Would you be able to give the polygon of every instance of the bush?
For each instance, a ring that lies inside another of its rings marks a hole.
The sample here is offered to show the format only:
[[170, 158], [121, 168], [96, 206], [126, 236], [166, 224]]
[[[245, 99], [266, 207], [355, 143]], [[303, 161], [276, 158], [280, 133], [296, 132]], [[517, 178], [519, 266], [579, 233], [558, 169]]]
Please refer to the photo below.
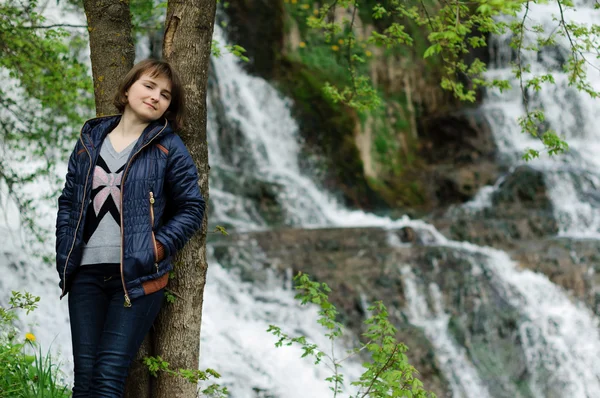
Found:
[[27, 333], [23, 336], [13, 324], [16, 317], [16, 311], [24, 311], [28, 314], [36, 308], [40, 298], [27, 293], [13, 292], [7, 307], [0, 306], [0, 397], [23, 398], [62, 398], [72, 396], [67, 387], [58, 381], [61, 374], [57, 365], [53, 363], [49, 353], [43, 354], [41, 348], [33, 334]]
[[[327, 361], [334, 374], [327, 378], [334, 398], [343, 393], [344, 376], [341, 372], [341, 363], [354, 355], [358, 355], [362, 351], [366, 351], [369, 360], [363, 361], [364, 372], [358, 380], [352, 380], [349, 384], [358, 388], [358, 393], [348, 398], [374, 398], [395, 397], [418, 398], [435, 398], [435, 394], [424, 389], [422, 383], [417, 377], [418, 371], [409, 364], [405, 353], [408, 349], [404, 344], [396, 340], [397, 329], [388, 321], [388, 311], [382, 302], [378, 301], [367, 309], [371, 315], [364, 322], [366, 329], [363, 335], [365, 341], [340, 360], [334, 351], [334, 345], [331, 344], [331, 354], [310, 342], [304, 336], [294, 337], [282, 331], [280, 327], [271, 324], [267, 331], [278, 338], [276, 347], [296, 345], [300, 346], [303, 351], [302, 357], [312, 356], [317, 364], [323, 360]], [[310, 303], [320, 306], [318, 323], [326, 329], [326, 335], [332, 342], [342, 337], [344, 329], [342, 324], [337, 319], [339, 314], [336, 307], [330, 302], [328, 295], [331, 291], [327, 284], [312, 281], [307, 274], [300, 273], [294, 277], [295, 287], [299, 292], [296, 296], [303, 305]]]

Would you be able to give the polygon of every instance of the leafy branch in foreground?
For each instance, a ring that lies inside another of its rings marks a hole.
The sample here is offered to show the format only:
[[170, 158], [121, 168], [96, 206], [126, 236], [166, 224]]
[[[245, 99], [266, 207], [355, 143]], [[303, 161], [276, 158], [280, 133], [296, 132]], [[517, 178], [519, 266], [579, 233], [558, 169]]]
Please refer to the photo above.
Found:
[[[161, 357], [157, 356], [145, 357], [143, 361], [148, 368], [150, 373], [153, 377], [157, 377], [159, 372], [163, 372], [171, 376], [184, 378], [191, 383], [199, 385], [199, 383], [208, 381], [211, 379], [218, 379], [221, 377], [219, 373], [210, 368], [205, 370], [180, 369], [174, 370], [170, 368], [170, 364]], [[202, 396], [219, 398], [228, 396], [228, 391], [226, 387], [222, 387], [214, 382], [206, 387], [198, 387], [197, 396]]]
[[270, 325], [267, 331], [277, 337], [276, 347], [298, 345], [303, 352], [301, 357], [313, 357], [315, 365], [324, 361], [333, 374], [325, 380], [331, 384], [330, 388], [334, 397], [343, 392], [344, 376], [341, 372], [342, 363], [363, 351], [369, 355], [371, 360], [363, 363], [365, 370], [358, 380], [351, 380], [350, 384], [359, 390], [349, 397], [355, 398], [376, 397], [394, 397], [435, 398], [434, 394], [425, 390], [421, 381], [416, 378], [417, 370], [409, 364], [405, 353], [409, 348], [396, 340], [397, 329], [389, 322], [387, 309], [380, 300], [368, 309], [370, 316], [364, 323], [368, 329], [363, 335], [367, 341], [351, 351], [341, 359], [336, 358], [334, 342], [343, 336], [343, 325], [336, 320], [338, 313], [337, 309], [329, 300], [328, 294], [332, 291], [327, 284], [312, 281], [308, 274], [300, 273], [293, 278], [296, 284], [295, 288], [301, 292], [295, 296], [303, 305], [311, 303], [320, 307], [318, 323], [328, 331], [324, 335], [331, 341], [331, 345], [326, 351], [309, 341], [304, 336], [294, 337], [284, 332], [278, 326]]
[[[225, 50], [236, 57], [245, 62], [249, 62], [249, 58], [243, 54], [246, 52], [245, 48], [241, 46], [236, 44], [232, 45], [225, 44], [224, 46]], [[222, 51], [220, 41], [213, 39], [211, 47], [211, 54], [217, 58], [222, 56]]]
[[40, 298], [27, 292], [23, 293], [16, 291], [12, 291], [11, 297], [9, 299], [8, 307], [4, 307], [0, 306], [0, 326], [12, 323], [16, 318], [16, 310], [24, 310], [28, 314], [37, 308]]

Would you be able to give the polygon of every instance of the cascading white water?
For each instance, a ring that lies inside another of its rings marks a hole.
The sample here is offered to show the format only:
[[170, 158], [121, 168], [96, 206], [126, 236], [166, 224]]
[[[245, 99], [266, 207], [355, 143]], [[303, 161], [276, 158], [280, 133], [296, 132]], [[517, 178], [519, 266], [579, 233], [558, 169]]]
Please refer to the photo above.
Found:
[[[548, 126], [566, 139], [571, 149], [566, 156], [549, 157], [545, 155], [527, 164], [544, 172], [546, 182], [559, 226], [559, 234], [563, 236], [600, 238], [600, 175], [598, 171], [600, 164], [600, 134], [596, 128], [600, 107], [600, 101], [568, 85], [568, 76], [562, 71], [562, 65], [571, 54], [569, 38], [561, 36], [557, 38], [556, 46], [539, 51], [525, 50], [529, 45], [535, 45], [537, 37], [531, 28], [525, 32], [521, 61], [531, 65], [531, 73], [524, 74], [524, 81], [535, 75], [545, 74], [549, 71], [555, 76], [556, 85], [544, 84], [540, 93], [528, 92], [530, 110], [540, 108], [544, 110]], [[510, 80], [513, 88], [503, 93], [496, 90], [490, 90], [482, 108], [488, 118], [500, 150], [506, 159], [514, 165], [524, 163], [519, 159], [527, 148], [543, 149], [539, 141], [522, 133], [516, 120], [525, 113], [523, 97], [518, 80], [514, 76], [510, 62], [514, 62], [514, 52], [509, 45], [512, 36], [508, 33], [492, 39], [491, 47], [495, 50], [490, 67], [489, 77]], [[561, 31], [559, 10], [556, 1], [545, 4], [529, 3], [527, 26], [542, 25], [547, 35], [554, 31]], [[566, 20], [589, 26], [600, 23], [600, 13], [594, 9], [594, 2], [580, 1], [575, 3], [577, 10], [568, 9], [563, 12]], [[588, 61], [583, 67], [587, 72], [593, 90], [600, 90], [600, 60], [593, 53], [584, 53]], [[521, 21], [523, 14], [515, 17]]]
[[[228, 272], [212, 260], [205, 292], [203, 315], [200, 367], [217, 369], [223, 375], [220, 383], [228, 385], [234, 398], [255, 398], [260, 390], [266, 396], [294, 398], [317, 397], [329, 397], [331, 385], [323, 381], [333, 374], [326, 359], [318, 366], [313, 365], [314, 359], [299, 360], [302, 353], [298, 347], [274, 348], [275, 337], [265, 331], [269, 324], [281, 326], [284, 332], [297, 336], [303, 335], [330, 355], [331, 343], [317, 326], [318, 315], [315, 307], [299, 307], [292, 290], [278, 277], [273, 275], [265, 282], [251, 283], [241, 282], [235, 272]], [[359, 364], [348, 360], [343, 365], [342, 372], [347, 380], [356, 380], [361, 373]], [[336, 343], [335, 358], [339, 360], [348, 354], [343, 345]], [[347, 391], [353, 391], [346, 385]]]
[[[541, 275], [519, 271], [504, 253], [471, 245], [447, 241], [434, 227], [421, 221], [407, 219], [393, 220], [358, 211], [348, 211], [323, 191], [298, 166], [298, 140], [297, 127], [290, 113], [290, 101], [282, 97], [267, 82], [247, 75], [232, 56], [226, 55], [213, 61], [220, 103], [210, 100], [208, 131], [211, 165], [211, 207], [215, 210], [210, 224], [228, 223], [241, 230], [268, 228], [250, 201], [239, 197], [219, 174], [230, 173], [242, 179], [246, 175], [276, 184], [281, 188], [277, 197], [285, 211], [287, 224], [302, 227], [345, 226], [380, 226], [392, 230], [408, 225], [417, 230], [424, 243], [448, 247], [485, 258], [484, 262], [474, 261], [473, 266], [489, 270], [494, 285], [518, 310], [526, 321], [519, 326], [526, 345], [527, 366], [532, 375], [551, 373], [555, 380], [535, 380], [536, 397], [544, 397], [544, 390], [549, 385], [561, 396], [583, 398], [600, 396], [598, 383], [600, 343], [597, 321], [589, 311], [575, 304], [558, 288]], [[323, 344], [322, 331], [316, 326], [314, 309], [299, 310], [293, 303], [291, 291], [282, 287], [285, 282], [276, 280], [257, 287], [243, 282], [235, 272], [226, 272], [215, 260], [210, 261], [203, 311], [201, 368], [212, 367], [221, 372], [234, 397], [254, 397], [262, 390], [273, 396], [285, 398], [330, 396], [324, 377], [327, 373], [323, 369], [315, 371], [309, 360], [300, 360], [298, 352], [273, 348], [274, 340], [265, 331], [270, 322], [306, 335]], [[0, 267], [6, 277], [0, 280], [3, 301], [6, 290], [29, 290], [42, 296], [42, 306], [33, 319], [39, 324], [30, 328], [47, 348], [52, 340], [67, 362], [70, 355], [68, 323], [65, 301], [57, 304], [58, 291], [54, 269], [20, 256], [18, 247], [6, 249]], [[409, 320], [431, 333], [447, 330], [443, 298], [435, 289], [419, 290], [415, 279], [412, 291], [407, 278]], [[478, 378], [476, 367], [465, 354], [445, 362], [449, 368], [443, 369], [456, 397], [479, 398], [486, 396], [485, 383]], [[518, 105], [507, 100], [506, 108], [486, 106], [486, 110], [505, 122], [495, 131], [506, 153], [524, 148], [519, 142], [526, 139], [514, 129]], [[224, 121], [216, 118], [216, 105], [222, 106], [228, 127], [239, 129], [242, 145], [225, 153], [218, 139]], [[447, 333], [441, 342], [431, 338], [440, 361], [464, 350]], [[428, 307], [425, 295], [433, 295], [435, 305]], [[360, 371], [349, 362], [347, 369], [351, 375]], [[218, 27], [214, 35], [221, 42], [225, 41]], [[19, 258], [23, 263], [11, 262], [9, 258]]]
[[599, 322], [583, 304], [574, 304], [564, 292], [542, 275], [528, 271], [517, 272], [515, 265], [505, 253], [491, 249], [485, 249], [469, 244], [459, 244], [468, 252], [484, 253], [488, 259], [485, 263], [478, 265], [490, 272], [492, 281], [509, 303], [520, 310], [521, 315], [524, 319], [519, 326], [519, 330], [527, 361], [528, 371], [533, 375], [530, 387], [537, 397], [583, 397], [590, 398], [600, 396], [600, 345]]
[[[408, 264], [401, 267], [408, 305], [408, 311], [410, 322], [424, 330], [427, 337], [435, 347], [438, 362], [450, 384], [454, 398], [465, 398], [474, 397], [487, 398], [491, 396], [478, 374], [476, 369], [467, 356], [464, 348], [457, 345], [448, 329], [448, 325], [450, 317], [445, 311], [439, 288], [436, 284], [432, 283], [428, 287], [420, 285], [411, 270]], [[432, 308], [428, 305], [427, 296], [432, 297], [433, 304]]]

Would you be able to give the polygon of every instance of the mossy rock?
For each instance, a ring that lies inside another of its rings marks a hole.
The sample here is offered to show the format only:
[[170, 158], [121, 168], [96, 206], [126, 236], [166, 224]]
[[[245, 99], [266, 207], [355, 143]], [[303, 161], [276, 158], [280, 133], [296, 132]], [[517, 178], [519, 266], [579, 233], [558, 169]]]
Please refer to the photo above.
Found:
[[300, 156], [301, 168], [314, 167], [314, 164], [308, 164], [309, 154], [316, 154], [321, 183], [329, 190], [341, 192], [343, 202], [348, 206], [369, 209], [388, 206], [381, 197], [368, 183], [364, 175], [363, 164], [354, 137], [354, 132], [357, 121], [354, 112], [350, 109], [339, 104], [334, 104], [324, 96], [322, 85], [327, 78], [322, 71], [310, 69], [302, 63], [287, 58], [281, 62], [277, 78], [278, 87], [286, 95], [294, 99], [293, 116], [298, 122], [300, 133], [305, 143], [304, 150], [306, 156]]

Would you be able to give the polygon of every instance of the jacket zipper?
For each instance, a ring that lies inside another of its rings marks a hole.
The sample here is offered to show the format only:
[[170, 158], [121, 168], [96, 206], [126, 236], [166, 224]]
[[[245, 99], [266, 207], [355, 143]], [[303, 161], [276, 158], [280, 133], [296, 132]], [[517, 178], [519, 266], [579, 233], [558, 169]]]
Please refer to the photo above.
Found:
[[153, 192], [151, 190], [149, 194], [150, 198], [149, 200], [150, 204], [151, 229], [152, 240], [154, 252], [155, 260], [154, 264], [156, 268], [156, 272], [158, 273], [159, 272], [158, 261], [158, 249], [155, 236], [154, 229], [154, 205], [155, 201]]
[[74, 236], [73, 242], [70, 250], [66, 259], [65, 266], [63, 272], [63, 287], [62, 291], [61, 298], [64, 297], [67, 283], [66, 278], [66, 273], [68, 262], [72, 253], [75, 243], [77, 235], [78, 229], [80, 225], [82, 217], [84, 211], [86, 194], [89, 177], [92, 166], [92, 159], [91, 155], [84, 142], [82, 134], [80, 136], [80, 140], [90, 159], [90, 165], [87, 172], [86, 179], [83, 192], [82, 204], [80, 213]]
[[130, 307], [132, 306], [125, 283], [124, 278], [123, 266], [124, 260], [124, 231], [123, 208], [123, 204], [125, 181], [129, 168], [135, 157], [146, 147], [165, 129], [167, 125], [167, 121], [165, 121], [165, 124], [161, 130], [156, 134], [134, 154], [131, 157], [123, 173], [121, 181], [121, 202], [120, 206], [121, 212], [120, 211], [121, 243], [121, 258], [120, 267], [121, 279], [124, 292], [124, 299], [125, 297], [124, 307]]

